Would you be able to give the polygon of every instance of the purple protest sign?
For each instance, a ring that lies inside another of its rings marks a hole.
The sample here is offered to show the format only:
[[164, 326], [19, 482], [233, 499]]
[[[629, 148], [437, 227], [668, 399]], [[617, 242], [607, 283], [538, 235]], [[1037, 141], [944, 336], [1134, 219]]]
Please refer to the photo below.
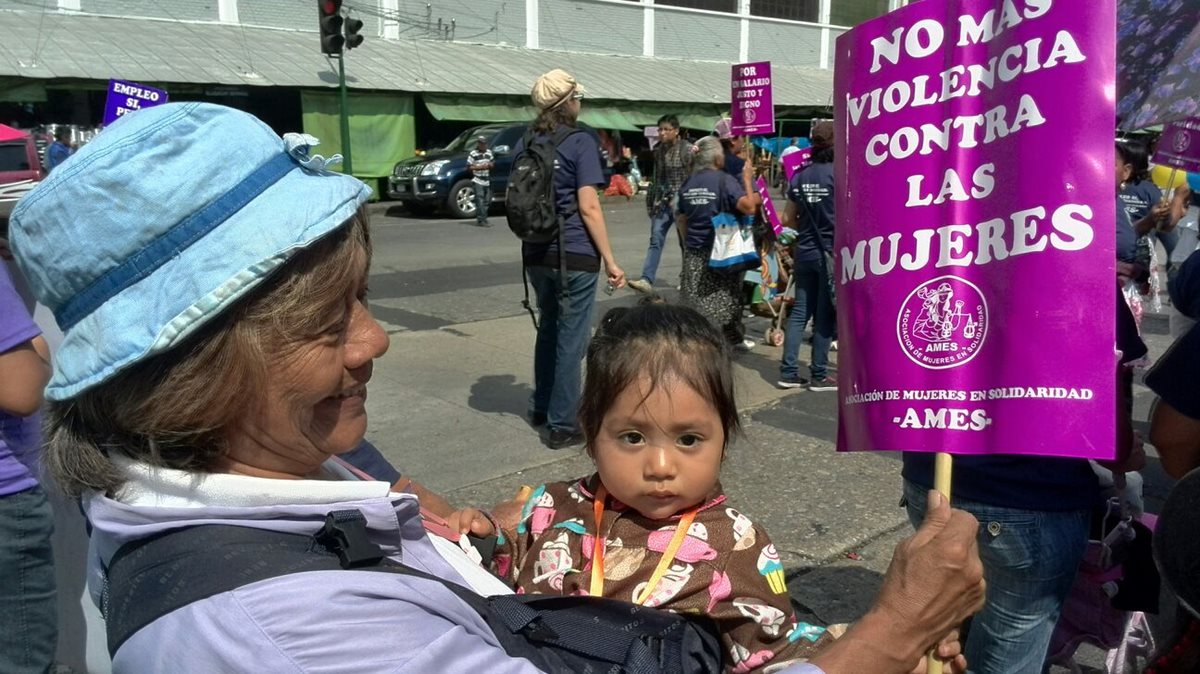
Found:
[[164, 90], [137, 83], [110, 79], [103, 120], [103, 125], [107, 126], [123, 115], [137, 110], [156, 106], [168, 102], [168, 93]]
[[756, 62], [734, 65], [732, 69], [732, 87], [731, 91], [732, 103], [732, 131], [734, 135], [761, 135], [773, 133], [775, 128], [773, 102], [773, 95], [770, 62]]
[[762, 200], [762, 206], [763, 212], [772, 227], [776, 236], [782, 234], [783, 230], [782, 222], [773, 203], [766, 180], [761, 176], [757, 176], [755, 183], [755, 187]]
[[796, 172], [808, 166], [812, 161], [812, 147], [806, 148], [799, 148], [792, 152], [785, 152], [781, 157], [781, 163], [788, 181], [790, 182]]
[[998, 453], [1113, 458], [1115, 442], [1115, 273], [1114, 82], [1115, 0], [1095, 0], [1082, 12], [1071, 2], [964, 0], [915, 3], [846, 32], [837, 39], [835, 73], [836, 263], [839, 334], [839, 450], [908, 450], [976, 454]]
[[1200, 172], [1200, 118], [1192, 118], [1170, 124], [1163, 130], [1153, 161], [1157, 164], [1168, 166], [1192, 173]]

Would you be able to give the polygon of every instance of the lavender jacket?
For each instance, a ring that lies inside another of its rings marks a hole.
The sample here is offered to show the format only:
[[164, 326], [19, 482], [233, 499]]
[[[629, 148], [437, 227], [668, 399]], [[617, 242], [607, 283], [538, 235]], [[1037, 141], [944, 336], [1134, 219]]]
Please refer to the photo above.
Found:
[[[129, 638], [114, 656], [113, 672], [341, 672], [372, 673], [485, 672], [500, 674], [532, 674], [540, 671], [528, 661], [507, 656], [480, 615], [440, 584], [408, 576], [358, 571], [317, 571], [264, 580], [190, 604], [156, 620]], [[387, 483], [359, 481], [332, 462], [326, 464], [329, 480], [282, 481], [231, 475], [198, 476], [134, 463], [122, 465], [130, 480], [115, 499], [94, 492], [83, 499], [92, 530], [88, 586], [98, 604], [104, 587], [104, 568], [120, 545], [167, 530], [201, 524], [228, 524], [294, 533], [315, 534], [329, 510], [358, 508], [366, 517], [370, 538], [393, 559], [488, 595], [507, 590], [451, 543], [426, 535], [415, 496], [390, 493]], [[791, 674], [821, 674], [808, 665], [786, 670]]]

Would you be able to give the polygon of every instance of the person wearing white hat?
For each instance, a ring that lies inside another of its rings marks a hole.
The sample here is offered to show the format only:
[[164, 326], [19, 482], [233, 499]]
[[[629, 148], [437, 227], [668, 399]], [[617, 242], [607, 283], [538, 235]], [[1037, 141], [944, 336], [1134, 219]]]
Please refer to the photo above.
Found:
[[[581, 367], [590, 334], [598, 280], [602, 267], [609, 287], [618, 288], [625, 286], [625, 273], [617, 264], [609, 240], [597, 189], [605, 184], [598, 143], [591, 135], [576, 128], [585, 90], [572, 75], [558, 68], [541, 75], [532, 87], [531, 100], [541, 112], [531, 125], [529, 138], [550, 139], [555, 143], [556, 168], [554, 178], [555, 209], [561, 219], [563, 249], [556, 238], [546, 243], [523, 242], [522, 256], [529, 284], [533, 287], [540, 316], [534, 359], [534, 388], [529, 407], [529, 419], [534, 426], [547, 426], [546, 445], [554, 450], [583, 443], [577, 417], [582, 386]], [[513, 153], [518, 156], [527, 143], [524, 138]]]

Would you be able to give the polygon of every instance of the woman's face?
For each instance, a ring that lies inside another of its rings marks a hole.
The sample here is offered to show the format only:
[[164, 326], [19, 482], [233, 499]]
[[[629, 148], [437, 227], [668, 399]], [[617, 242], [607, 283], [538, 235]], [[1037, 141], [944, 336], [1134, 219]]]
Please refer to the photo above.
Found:
[[1133, 169], [1132, 165], [1126, 163], [1119, 151], [1115, 152], [1116, 162], [1116, 186], [1119, 192], [1123, 185], [1132, 177]]
[[229, 459], [259, 469], [299, 477], [307, 476], [330, 456], [350, 451], [361, 442], [366, 430], [366, 385], [371, 377], [373, 360], [386, 352], [389, 342], [387, 335], [371, 315], [366, 304], [366, 255], [360, 255], [358, 281], [347, 289], [340, 304], [327, 309], [322, 332], [274, 359], [270, 367], [262, 406], [240, 428], [230, 443]]

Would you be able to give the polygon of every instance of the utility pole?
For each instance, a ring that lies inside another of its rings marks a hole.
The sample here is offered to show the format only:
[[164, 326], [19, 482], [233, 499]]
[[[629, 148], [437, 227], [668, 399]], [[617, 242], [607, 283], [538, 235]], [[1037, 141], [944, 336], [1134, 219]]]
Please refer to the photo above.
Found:
[[348, 97], [345, 74], [345, 53], [338, 54], [340, 101], [340, 127], [343, 162], [343, 172], [348, 175], [353, 175], [353, 170], [349, 122]]
[[359, 34], [364, 24], [361, 20], [353, 18], [343, 18], [341, 14], [342, 0], [318, 0], [318, 9], [322, 52], [329, 56], [337, 57], [339, 67], [339, 108], [341, 143], [344, 174], [351, 175], [353, 170], [349, 121], [348, 93], [345, 74], [345, 59], [347, 51], [361, 45], [363, 37]]

